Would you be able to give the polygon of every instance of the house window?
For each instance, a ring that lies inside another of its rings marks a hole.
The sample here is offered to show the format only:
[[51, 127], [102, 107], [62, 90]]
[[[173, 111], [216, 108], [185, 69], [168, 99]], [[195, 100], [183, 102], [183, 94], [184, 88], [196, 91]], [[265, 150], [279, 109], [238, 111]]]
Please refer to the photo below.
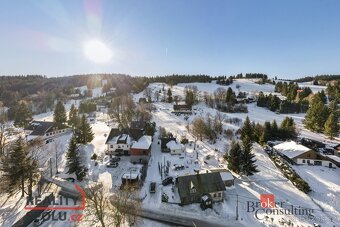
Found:
[[197, 193], [196, 188], [191, 188], [190, 191], [190, 193], [196, 193], [196, 191]]
[[217, 193], [214, 193], [213, 196], [215, 199], [217, 197]]
[[306, 163], [306, 160], [302, 160], [302, 163]]
[[314, 165], [322, 166], [320, 165], [322, 165], [322, 161], [314, 161]]
[[113, 145], [110, 145], [110, 148], [113, 148]]
[[220, 191], [218, 194], [218, 197], [221, 197], [222, 195], [222, 193]]

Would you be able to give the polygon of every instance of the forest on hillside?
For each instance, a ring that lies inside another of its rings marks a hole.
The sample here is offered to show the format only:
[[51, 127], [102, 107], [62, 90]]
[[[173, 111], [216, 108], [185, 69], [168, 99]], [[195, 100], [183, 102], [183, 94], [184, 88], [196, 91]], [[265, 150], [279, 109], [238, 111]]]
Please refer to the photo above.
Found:
[[45, 76], [38, 75], [16, 76], [0, 76], [0, 100], [4, 106], [10, 108], [18, 105], [18, 102], [35, 103], [36, 105], [36, 112], [43, 112], [47, 109], [53, 108], [54, 102], [56, 100], [65, 100], [68, 96], [77, 92], [76, 87], [86, 86], [89, 89], [102, 86], [102, 80], [106, 80], [107, 82], [103, 89], [103, 93], [111, 88], [116, 88], [116, 94], [123, 94], [131, 92], [142, 92], [148, 84], [148, 80], [144, 77], [133, 77], [121, 74], [89, 74], [87, 75], [78, 75], [62, 77], [55, 77], [49, 78]]

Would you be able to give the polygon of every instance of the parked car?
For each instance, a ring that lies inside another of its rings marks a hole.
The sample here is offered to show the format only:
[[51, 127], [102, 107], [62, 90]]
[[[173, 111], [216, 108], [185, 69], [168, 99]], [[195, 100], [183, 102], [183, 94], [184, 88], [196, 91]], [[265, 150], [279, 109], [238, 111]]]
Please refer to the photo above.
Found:
[[110, 159], [109, 155], [105, 155], [102, 160], [103, 164], [107, 164], [110, 160]]
[[120, 157], [112, 156], [110, 158], [111, 163], [112, 162], [119, 162], [120, 161]]
[[54, 141], [53, 139], [50, 139], [46, 140], [45, 144], [48, 144]]
[[106, 167], [109, 168], [114, 168], [118, 167], [118, 162], [111, 162], [107, 164]]
[[173, 177], [169, 177], [165, 178], [162, 182], [162, 185], [165, 186], [166, 186], [173, 183]]
[[150, 193], [155, 193], [156, 191], [156, 183], [155, 182], [151, 182], [150, 185]]
[[181, 170], [185, 169], [185, 166], [183, 165], [174, 165], [174, 170]]

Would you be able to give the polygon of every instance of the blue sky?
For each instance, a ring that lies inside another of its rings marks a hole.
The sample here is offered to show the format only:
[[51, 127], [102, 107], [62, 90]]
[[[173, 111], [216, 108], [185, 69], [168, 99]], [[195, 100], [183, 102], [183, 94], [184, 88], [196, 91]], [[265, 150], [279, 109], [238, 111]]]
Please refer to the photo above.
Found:
[[[27, 74], [43, 74], [49, 76], [58, 76], [85, 73], [124, 73], [134, 75], [152, 76], [177, 73], [188, 74], [231, 75], [242, 72], [261, 72], [284, 78], [292, 78], [320, 74], [340, 74], [340, 0], [286, 0], [282, 1], [264, 0], [237, 0], [233, 1], [221, 0], [180, 0], [162, 1], [154, 0], [94, 1], [64, 0], [60, 1], [26, 0], [2, 0], [0, 4], [0, 75]], [[100, 40], [111, 49], [113, 56], [109, 62], [100, 64], [93, 62], [85, 56], [83, 48], [85, 42], [92, 39]]]

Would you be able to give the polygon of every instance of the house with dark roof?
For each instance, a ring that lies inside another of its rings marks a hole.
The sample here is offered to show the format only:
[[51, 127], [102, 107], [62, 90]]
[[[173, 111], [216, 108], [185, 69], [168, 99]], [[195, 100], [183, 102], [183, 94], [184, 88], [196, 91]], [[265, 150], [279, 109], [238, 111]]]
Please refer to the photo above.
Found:
[[111, 154], [120, 156], [121, 155], [129, 155], [129, 153], [132, 141], [131, 142], [131, 137], [127, 134], [122, 133], [119, 131], [111, 130], [110, 134], [107, 140], [106, 139], [107, 149], [108, 153]]
[[173, 113], [182, 114], [192, 114], [192, 106], [185, 104], [176, 104], [178, 105], [173, 105]]
[[58, 136], [65, 133], [69, 132], [72, 130], [69, 128], [59, 129], [56, 127], [54, 122], [44, 121], [33, 121], [24, 129], [27, 140], [29, 141], [39, 137], [43, 139], [47, 139]]
[[133, 141], [138, 141], [144, 134], [144, 129], [132, 128], [128, 129], [124, 129], [112, 128], [107, 139], [105, 143], [107, 146], [107, 152], [108, 154], [121, 155], [130, 155], [130, 149]]
[[214, 202], [219, 202], [223, 201], [225, 186], [220, 174], [221, 173], [215, 172], [208, 173], [204, 173], [191, 175], [179, 176], [176, 181], [177, 186], [182, 205], [185, 205], [193, 203], [209, 203], [209, 201]]

